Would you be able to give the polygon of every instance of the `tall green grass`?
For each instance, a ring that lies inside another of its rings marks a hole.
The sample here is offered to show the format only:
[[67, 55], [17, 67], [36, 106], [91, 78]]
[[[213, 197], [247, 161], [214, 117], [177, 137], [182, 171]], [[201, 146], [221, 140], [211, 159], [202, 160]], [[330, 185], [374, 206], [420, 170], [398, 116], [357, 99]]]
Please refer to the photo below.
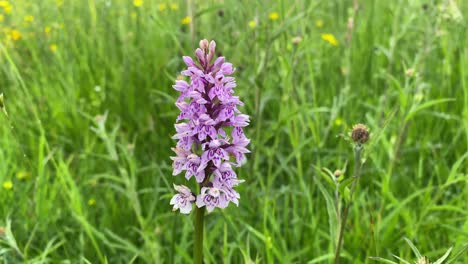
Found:
[[[374, 263], [369, 256], [414, 258], [402, 238], [407, 236], [431, 259], [439, 258], [450, 246], [458, 248], [468, 241], [468, 56], [466, 18], [456, 14], [468, 15], [466, 1], [384, 1], [358, 0], [359, 6], [355, 15], [352, 1], [267, 0], [145, 1], [144, 7], [134, 7], [131, 0], [87, 1], [40, 1], [15, 0], [10, 3], [14, 9], [0, 23], [0, 86], [10, 118], [0, 114], [0, 183], [12, 181], [13, 189], [0, 187], [0, 224], [4, 229], [0, 244], [0, 259], [5, 263], [183, 263], [191, 261], [193, 224], [190, 217], [172, 213], [169, 203], [173, 181], [171, 165], [173, 124], [178, 112], [174, 104], [176, 93], [171, 87], [183, 67], [181, 55], [191, 55], [200, 38], [216, 39], [218, 49], [236, 66], [237, 93], [245, 103], [244, 111], [253, 119], [246, 132], [252, 141], [248, 163], [237, 174], [247, 182], [238, 187], [242, 198], [239, 208], [232, 206], [208, 215], [206, 220], [205, 263], [329, 263], [333, 258], [336, 222], [330, 212], [329, 198], [333, 191], [323, 177], [323, 167], [332, 170], [352, 165], [352, 147], [339, 135], [348, 132], [354, 123], [365, 123], [371, 128], [372, 138], [348, 223], [342, 254], [344, 263]], [[339, 46], [334, 46], [320, 38], [323, 33], [334, 34]], [[352, 39], [347, 41], [348, 19], [354, 15]], [[11, 40], [11, 28], [21, 32], [21, 39]], [[193, 15], [191, 25], [181, 25], [181, 18]], [[279, 19], [273, 21], [268, 18], [269, 12], [279, 12]], [[31, 176], [19, 180], [17, 174], [29, 172]], [[35, 16], [33, 22], [24, 22], [27, 15]], [[462, 256], [458, 263], [468, 263], [468, 256]], [[302, 37], [301, 43], [293, 44], [292, 38]], [[251, 20], [258, 21], [255, 28], [248, 26]], [[323, 20], [323, 27], [316, 27], [316, 20]], [[179, 5], [177, 11], [170, 8], [170, 3]], [[414, 69], [414, 75], [406, 74], [407, 69]], [[348, 168], [344, 177], [352, 176]]]

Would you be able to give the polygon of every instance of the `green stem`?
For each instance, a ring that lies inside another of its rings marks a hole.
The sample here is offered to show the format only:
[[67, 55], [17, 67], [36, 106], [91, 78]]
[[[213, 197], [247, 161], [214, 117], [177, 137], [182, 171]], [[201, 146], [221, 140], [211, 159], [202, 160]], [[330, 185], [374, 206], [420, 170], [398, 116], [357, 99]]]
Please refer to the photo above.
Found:
[[350, 207], [351, 207], [353, 195], [355, 191], [360, 174], [360, 172], [362, 165], [361, 158], [363, 146], [357, 144], [354, 148], [354, 157], [355, 163], [353, 177], [354, 179], [351, 186], [350, 191], [349, 202], [347, 203], [343, 213], [337, 245], [335, 253], [335, 258], [334, 263], [339, 264], [340, 258], [340, 253], [344, 237], [345, 227]]
[[195, 228], [194, 233], [194, 255], [193, 261], [194, 259], [194, 264], [202, 264], [203, 262], [203, 237], [204, 221], [205, 207], [203, 207], [199, 208], [195, 206], [195, 210], [194, 227]]

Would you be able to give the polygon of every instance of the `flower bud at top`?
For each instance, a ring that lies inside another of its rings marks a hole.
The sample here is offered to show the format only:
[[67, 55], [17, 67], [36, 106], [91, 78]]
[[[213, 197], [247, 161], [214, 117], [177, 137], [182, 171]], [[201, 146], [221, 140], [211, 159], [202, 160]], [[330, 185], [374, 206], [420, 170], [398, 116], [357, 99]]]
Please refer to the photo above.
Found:
[[360, 144], [364, 144], [368, 141], [370, 136], [368, 128], [364, 125], [362, 124], [356, 124], [358, 125], [354, 125], [352, 130], [351, 137], [354, 142]]
[[422, 258], [418, 259], [418, 260], [417, 264], [428, 264], [430, 263], [428, 258], [424, 256]]
[[302, 43], [302, 37], [300, 36], [295, 36], [297, 37], [293, 37], [291, 41], [294, 45], [298, 45], [301, 41]]
[[334, 175], [337, 179], [338, 178], [343, 175], [343, 172], [342, 171], [338, 169], [339, 170], [335, 170]]
[[214, 57], [215, 56], [215, 52], [216, 44], [214, 41], [211, 41], [209, 44], [209, 49], [208, 53], [207, 58], [208, 63], [210, 63]]
[[204, 39], [200, 41], [199, 44], [200, 48], [206, 53], [207, 49], [208, 51], [209, 43], [207, 39]]
[[414, 68], [410, 68], [406, 70], [405, 73], [408, 77], [412, 77], [415, 73], [415, 72]]

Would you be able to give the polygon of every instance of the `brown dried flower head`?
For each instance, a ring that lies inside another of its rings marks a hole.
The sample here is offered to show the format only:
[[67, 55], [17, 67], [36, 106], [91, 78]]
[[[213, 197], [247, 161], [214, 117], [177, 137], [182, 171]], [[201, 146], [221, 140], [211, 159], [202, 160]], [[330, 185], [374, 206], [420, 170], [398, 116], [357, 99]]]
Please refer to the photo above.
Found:
[[360, 144], [364, 144], [368, 141], [370, 137], [369, 130], [365, 125], [361, 124], [358, 124], [354, 125], [352, 130], [351, 137], [354, 142]]

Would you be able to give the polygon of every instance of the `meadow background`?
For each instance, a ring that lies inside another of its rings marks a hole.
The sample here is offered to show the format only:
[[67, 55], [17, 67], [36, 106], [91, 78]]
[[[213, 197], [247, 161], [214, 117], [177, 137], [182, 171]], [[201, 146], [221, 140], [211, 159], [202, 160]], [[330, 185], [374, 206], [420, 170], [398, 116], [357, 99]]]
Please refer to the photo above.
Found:
[[[344, 137], [355, 123], [365, 123], [372, 131], [372, 140], [366, 147], [366, 161], [348, 222], [343, 252], [343, 263], [376, 263], [369, 256], [415, 258], [402, 238], [408, 236], [427, 257], [435, 260], [451, 246], [458, 250], [468, 240], [468, 60], [466, 12], [467, 1], [394, 0], [390, 1], [360, 0], [325, 1], [313, 0], [230, 0], [182, 1], [118, 0], [58, 1], [1, 0], [0, 5], [0, 88], [8, 116], [0, 113], [0, 259], [4, 263], [180, 263], [191, 262], [193, 218], [172, 212], [169, 201], [174, 193], [172, 183], [182, 184], [183, 176], [173, 177], [170, 158], [175, 141], [171, 139], [178, 110], [174, 104], [177, 94], [171, 87], [184, 66], [181, 55], [192, 55], [201, 38], [215, 39], [218, 51], [236, 66], [237, 93], [245, 103], [242, 111], [251, 116], [251, 125], [244, 130], [251, 141], [247, 165], [236, 171], [246, 182], [238, 187], [241, 198], [240, 206], [217, 210], [206, 216], [205, 263], [327, 263], [333, 259], [336, 223], [330, 201], [334, 189], [329, 185], [324, 167], [331, 171], [346, 168], [345, 177], [350, 177], [352, 169], [352, 146]], [[457, 263], [468, 263], [468, 256], [462, 256]]]

